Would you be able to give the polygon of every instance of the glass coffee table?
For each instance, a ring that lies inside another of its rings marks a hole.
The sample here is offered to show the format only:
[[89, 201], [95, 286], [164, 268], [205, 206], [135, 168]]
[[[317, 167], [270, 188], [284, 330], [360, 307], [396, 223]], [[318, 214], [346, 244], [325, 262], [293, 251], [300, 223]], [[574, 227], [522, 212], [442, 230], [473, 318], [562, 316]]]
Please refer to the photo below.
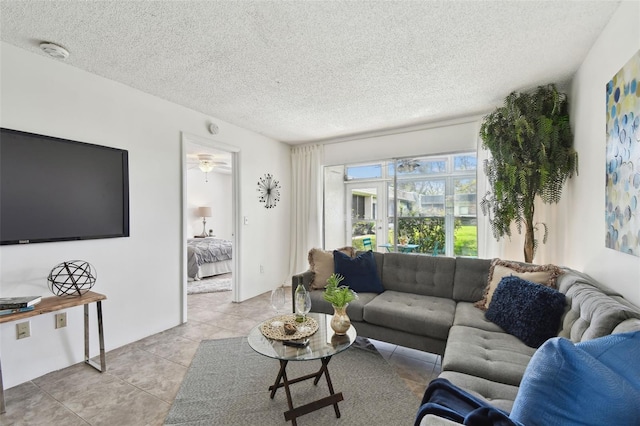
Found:
[[[258, 325], [251, 330], [247, 338], [252, 349], [264, 356], [279, 360], [280, 369], [273, 385], [269, 387], [271, 400], [275, 396], [277, 389], [284, 387], [287, 399], [289, 410], [284, 413], [285, 420], [292, 420], [292, 425], [296, 426], [296, 418], [333, 404], [337, 419], [341, 415], [337, 404], [344, 399], [341, 392], [334, 392], [328, 368], [331, 358], [349, 348], [358, 335], [355, 329], [352, 325], [345, 335], [335, 335], [330, 326], [332, 316], [319, 313], [308, 313], [309, 317], [317, 322], [317, 331], [308, 337], [308, 344], [301, 347], [288, 346], [284, 344], [283, 340], [266, 338], [262, 331], [263, 324], [272, 323], [274, 319], [269, 319]], [[316, 386], [323, 375], [326, 379], [330, 395], [313, 402], [294, 408], [291, 396], [290, 385], [313, 378]], [[315, 373], [293, 379], [287, 377], [286, 368], [289, 361], [311, 361], [314, 360], [321, 360], [321, 368]]]

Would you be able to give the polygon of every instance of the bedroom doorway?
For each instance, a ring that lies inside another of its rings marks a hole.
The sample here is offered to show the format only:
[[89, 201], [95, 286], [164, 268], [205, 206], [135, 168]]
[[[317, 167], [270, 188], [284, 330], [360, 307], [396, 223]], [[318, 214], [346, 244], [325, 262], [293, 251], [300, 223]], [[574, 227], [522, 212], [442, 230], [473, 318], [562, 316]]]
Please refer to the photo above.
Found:
[[238, 173], [237, 154], [240, 149], [210, 139], [182, 133], [182, 230], [182, 267], [183, 273], [182, 292], [182, 321], [187, 322], [187, 306], [188, 294], [221, 291], [231, 291], [232, 300], [237, 301], [239, 278], [239, 263], [237, 245], [237, 191]]

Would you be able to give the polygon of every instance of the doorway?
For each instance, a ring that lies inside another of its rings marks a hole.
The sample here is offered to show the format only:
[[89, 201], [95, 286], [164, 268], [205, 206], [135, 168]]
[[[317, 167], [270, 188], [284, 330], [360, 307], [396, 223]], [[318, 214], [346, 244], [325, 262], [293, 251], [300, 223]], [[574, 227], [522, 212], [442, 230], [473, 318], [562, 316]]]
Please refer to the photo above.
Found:
[[387, 201], [386, 188], [382, 182], [370, 182], [366, 183], [346, 183], [346, 196], [345, 205], [348, 209], [346, 216], [347, 221], [346, 228], [347, 233], [346, 239], [351, 245], [359, 250], [369, 250], [378, 251], [381, 246], [383, 250], [388, 241]]
[[[210, 139], [182, 133], [182, 236], [181, 240], [182, 260], [182, 321], [187, 322], [187, 299], [189, 285], [195, 282], [202, 285], [204, 276], [230, 272], [231, 282], [232, 300], [237, 302], [239, 291], [239, 245], [237, 216], [238, 212], [238, 158], [239, 148]], [[219, 261], [209, 259], [209, 263], [201, 264], [202, 257], [196, 261], [192, 254], [195, 246], [202, 248], [215, 244], [222, 244], [218, 250], [228, 251], [230, 259]]]

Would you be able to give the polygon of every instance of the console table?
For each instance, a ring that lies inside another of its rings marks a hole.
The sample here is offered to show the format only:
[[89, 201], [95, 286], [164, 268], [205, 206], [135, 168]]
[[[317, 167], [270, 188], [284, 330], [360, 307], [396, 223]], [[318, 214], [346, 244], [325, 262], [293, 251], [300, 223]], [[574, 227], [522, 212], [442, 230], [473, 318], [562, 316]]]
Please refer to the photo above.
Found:
[[[21, 320], [46, 313], [50, 313], [77, 306], [84, 305], [84, 338], [85, 362], [101, 372], [106, 371], [106, 366], [101, 301], [107, 299], [105, 295], [89, 291], [81, 296], [67, 297], [54, 296], [50, 297], [42, 298], [41, 302], [37, 304], [33, 310], [25, 312], [21, 312], [0, 316], [0, 324]], [[89, 304], [96, 302], [100, 353], [100, 365], [90, 359], [89, 342]], [[5, 412], [4, 389], [2, 379], [2, 368], [0, 363], [0, 414]]]

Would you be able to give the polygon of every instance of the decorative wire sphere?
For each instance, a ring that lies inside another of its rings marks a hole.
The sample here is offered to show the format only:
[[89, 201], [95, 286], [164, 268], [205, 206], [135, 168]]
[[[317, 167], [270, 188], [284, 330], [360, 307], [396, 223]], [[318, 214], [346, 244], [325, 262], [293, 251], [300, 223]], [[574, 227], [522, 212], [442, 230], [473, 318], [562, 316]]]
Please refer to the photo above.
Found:
[[80, 260], [73, 260], [60, 263], [52, 269], [48, 277], [48, 286], [51, 292], [57, 296], [80, 296], [90, 290], [95, 283], [97, 275], [95, 269], [90, 263]]

